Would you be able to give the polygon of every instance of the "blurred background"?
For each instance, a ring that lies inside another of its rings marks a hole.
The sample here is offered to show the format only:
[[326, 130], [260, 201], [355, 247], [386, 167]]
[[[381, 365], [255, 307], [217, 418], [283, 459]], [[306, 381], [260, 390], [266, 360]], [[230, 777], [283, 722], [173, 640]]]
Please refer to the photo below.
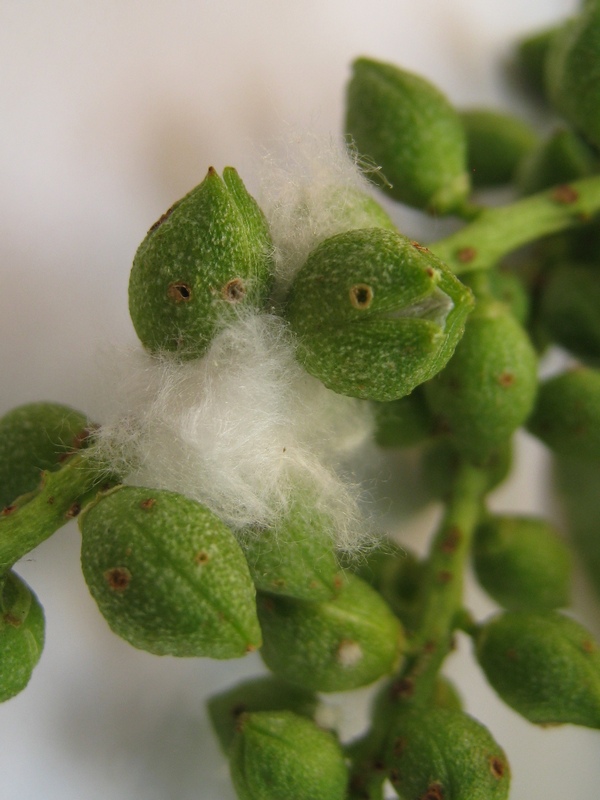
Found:
[[[261, 150], [306, 131], [338, 138], [342, 131], [344, 89], [352, 59], [361, 54], [395, 62], [432, 80], [459, 106], [486, 105], [515, 110], [534, 120], [523, 98], [512, 90], [503, 71], [513, 39], [574, 12], [576, 0], [505, 0], [502, 4], [475, 0], [301, 0], [169, 0], [105, 0], [101, 2], [0, 0], [0, 414], [20, 403], [46, 399], [85, 409], [93, 406], [97, 352], [108, 347], [136, 343], [127, 310], [128, 272], [135, 250], [150, 226], [172, 202], [202, 180], [208, 167], [236, 166], [252, 192], [258, 188]], [[0, 796], [29, 800], [101, 800], [108, 796], [137, 800], [235, 800], [226, 768], [203, 711], [205, 696], [262, 670], [258, 656], [231, 663], [160, 658], [136, 651], [110, 633], [88, 593], [79, 569], [78, 528], [70, 524], [16, 567], [39, 596], [47, 616], [47, 646], [26, 692], [0, 708]], [[508, 753], [514, 773], [512, 800], [597, 797], [600, 733], [573, 728], [538, 730], [496, 701], [471, 662], [467, 641], [462, 641], [447, 670], [464, 690], [468, 710], [487, 724]], [[493, 500], [497, 507], [519, 511], [546, 510], [543, 451], [523, 438], [517, 475]], [[359, 692], [357, 701], [339, 696], [331, 700], [347, 731], [357, 730], [368, 692]], [[444, 224], [433, 221], [425, 228], [417, 214], [395, 211], [401, 229], [416, 238], [443, 236]], [[587, 584], [580, 575], [576, 592], [576, 612], [598, 635], [600, 626]], [[419, 543], [429, 532], [435, 510], [420, 516], [404, 533]], [[481, 615], [493, 607], [471, 586], [469, 602]]]

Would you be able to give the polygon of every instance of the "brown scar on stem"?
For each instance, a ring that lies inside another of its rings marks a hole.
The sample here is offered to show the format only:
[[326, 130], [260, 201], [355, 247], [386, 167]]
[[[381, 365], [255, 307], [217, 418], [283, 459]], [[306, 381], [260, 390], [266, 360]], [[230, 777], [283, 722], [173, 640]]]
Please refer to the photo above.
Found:
[[440, 783], [436, 781], [435, 783], [430, 784], [425, 793], [418, 800], [443, 800], [444, 796], [443, 787]]
[[6, 506], [2, 509], [2, 515], [4, 516], [8, 516], [15, 512], [17, 510], [17, 506], [13, 504]]
[[393, 683], [390, 689], [390, 695], [392, 699], [397, 700], [411, 697], [414, 693], [415, 689], [415, 684], [413, 679], [409, 678], [401, 678]]
[[127, 589], [132, 577], [130, 571], [125, 567], [114, 567], [104, 572], [104, 577], [111, 589], [116, 592], [122, 592]]
[[78, 516], [81, 511], [81, 506], [78, 502], [74, 502], [69, 508], [66, 513], [65, 516], [69, 518], [74, 518]]
[[441, 548], [444, 553], [449, 554], [453, 553], [458, 546], [462, 538], [462, 534], [460, 530], [457, 526], [453, 526], [448, 531], [441, 544]]
[[464, 247], [457, 251], [456, 258], [462, 263], [468, 263], [472, 261], [476, 258], [477, 254], [477, 250], [473, 247]]
[[561, 184], [553, 190], [550, 196], [551, 200], [562, 205], [568, 205], [576, 202], [579, 198], [579, 193], [571, 186], [567, 184]]

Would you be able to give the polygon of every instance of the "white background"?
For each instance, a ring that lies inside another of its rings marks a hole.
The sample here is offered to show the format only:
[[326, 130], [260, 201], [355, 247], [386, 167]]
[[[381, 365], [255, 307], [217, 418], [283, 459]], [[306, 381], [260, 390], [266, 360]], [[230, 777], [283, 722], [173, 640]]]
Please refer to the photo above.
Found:
[[[150, 224], [175, 200], [203, 178], [208, 166], [236, 165], [251, 188], [256, 185], [256, 152], [287, 130], [340, 134], [343, 115], [343, 92], [352, 58], [364, 54], [391, 61], [429, 77], [459, 105], [492, 104], [523, 111], [523, 101], [511, 94], [500, 68], [513, 38], [573, 12], [576, 0], [369, 0], [221, 0], [77, 1], [0, 0], [0, 413], [20, 403], [46, 398], [86, 409], [94, 398], [94, 355], [102, 345], [135, 342], [127, 311], [128, 271], [134, 252]], [[158, 658], [134, 650], [111, 634], [86, 591], [78, 566], [78, 530], [72, 524], [29, 556], [17, 569], [37, 591], [47, 613], [47, 647], [27, 691], [0, 708], [0, 797], [24, 800], [102, 800], [109, 796], [129, 800], [233, 800], [226, 766], [213, 739], [204, 712], [204, 696], [262, 668], [258, 658], [229, 663]], [[468, 695], [468, 709], [488, 724], [508, 753], [514, 770], [512, 800], [596, 798], [600, 776], [600, 733], [576, 729], [538, 730], [498, 703], [471, 664], [467, 642], [461, 641], [461, 653], [451, 658], [450, 671]], [[497, 505], [527, 511], [545, 503], [539, 448], [530, 448], [512, 484], [496, 498]], [[586, 585], [580, 580], [576, 594], [577, 612], [597, 633], [599, 627]], [[472, 602], [481, 614], [492, 607], [472, 588]], [[350, 699], [335, 698], [343, 717], [352, 718]], [[398, 218], [414, 236], [414, 214]]]

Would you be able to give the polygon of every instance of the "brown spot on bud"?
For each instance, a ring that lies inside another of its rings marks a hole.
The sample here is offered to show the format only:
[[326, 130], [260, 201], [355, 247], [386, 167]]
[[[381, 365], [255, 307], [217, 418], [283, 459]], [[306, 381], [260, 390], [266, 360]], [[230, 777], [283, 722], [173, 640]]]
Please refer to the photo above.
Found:
[[13, 627], [18, 628], [23, 623], [23, 619], [13, 616], [9, 611], [3, 615], [2, 619], [5, 623]]
[[110, 589], [116, 592], [124, 592], [128, 587], [132, 577], [130, 571], [125, 567], [114, 567], [104, 572], [104, 577], [108, 584]]
[[418, 800], [443, 800], [444, 796], [443, 787], [441, 783], [437, 782], [430, 784], [426, 791]]
[[343, 580], [342, 576], [338, 574], [334, 577], [333, 582], [334, 588], [336, 591], [341, 589], [343, 584]]
[[150, 509], [154, 506], [156, 502], [155, 498], [150, 497], [140, 502], [140, 508], [146, 510]]
[[453, 577], [452, 572], [446, 570], [442, 570], [437, 573], [436, 578], [437, 582], [441, 584], [446, 584], [451, 581]]
[[242, 301], [246, 294], [246, 289], [243, 281], [239, 278], [234, 278], [226, 283], [223, 288], [222, 291], [223, 296], [226, 301], [233, 304]]
[[407, 742], [405, 737], [398, 737], [393, 743], [393, 755], [398, 758], [402, 756], [403, 752], [405, 751]]
[[456, 255], [458, 260], [462, 263], [468, 263], [472, 261], [476, 258], [477, 254], [477, 250], [472, 247], [464, 247], [459, 250]]
[[401, 678], [393, 683], [390, 689], [390, 694], [392, 699], [399, 700], [411, 697], [414, 693], [415, 689], [415, 685], [413, 680], [409, 678]]
[[495, 778], [499, 780], [504, 776], [506, 769], [506, 764], [500, 757], [496, 756], [491, 756], [489, 759], [490, 769], [492, 774]]
[[245, 648], [245, 652], [248, 653], [254, 652], [256, 649], [256, 645], [255, 645], [251, 643], [247, 644]]
[[350, 301], [353, 307], [360, 310], [364, 310], [369, 308], [373, 300], [373, 290], [369, 285], [360, 283], [362, 284], [357, 284], [351, 287], [349, 291]]
[[582, 643], [582, 648], [585, 653], [590, 654], [594, 653], [597, 649], [595, 644], [593, 641], [589, 640], [584, 640]]
[[176, 304], [180, 304], [190, 302], [192, 298], [192, 289], [190, 285], [184, 282], [177, 281], [170, 284], [167, 290], [167, 295], [170, 300]]
[[198, 565], [202, 566], [209, 562], [210, 558], [209, 554], [205, 551], [199, 551], [194, 557], [194, 562]]
[[504, 371], [499, 375], [498, 380], [499, 384], [503, 387], [507, 388], [513, 385], [515, 381], [515, 377], [512, 372]]
[[49, 496], [47, 500], [47, 504], [52, 505], [54, 504], [55, 500], [54, 496]]
[[[409, 243], [418, 250], [422, 252], [430, 252], [429, 250], [426, 246], [422, 245], [416, 241], [415, 242], [414, 240]], [[431, 271], [431, 275], [434, 271], [429, 268], [428, 269], [428, 274], [430, 269]]]
[[179, 201], [177, 201], [165, 212], [161, 215], [157, 221], [152, 225], [148, 231], [147, 235], [155, 231], [159, 227], [169, 218], [175, 208], [179, 203]]
[[559, 204], [564, 205], [575, 203], [579, 198], [578, 192], [571, 186], [567, 184], [563, 184], [556, 187], [552, 192], [550, 196], [553, 201]]
[[13, 504], [7, 506], [2, 509], [2, 515], [4, 516], [8, 516], [15, 512], [17, 510], [17, 506]]
[[65, 515], [68, 518], [74, 518], [78, 516], [81, 511], [81, 506], [78, 502], [74, 502], [67, 511]]

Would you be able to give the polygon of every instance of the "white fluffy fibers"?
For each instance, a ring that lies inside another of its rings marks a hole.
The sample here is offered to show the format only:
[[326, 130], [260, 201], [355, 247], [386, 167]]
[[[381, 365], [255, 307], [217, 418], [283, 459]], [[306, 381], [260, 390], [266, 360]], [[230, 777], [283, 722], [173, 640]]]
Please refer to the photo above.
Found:
[[342, 475], [347, 459], [371, 437], [372, 421], [368, 403], [334, 394], [309, 375], [296, 363], [292, 340], [282, 319], [262, 313], [243, 317], [220, 332], [203, 358], [182, 362], [172, 355], [152, 356], [139, 349], [111, 354], [115, 374], [103, 378], [115, 390], [109, 408], [104, 408], [96, 451], [110, 466], [130, 474], [128, 482], [176, 491], [205, 504], [234, 528], [273, 525], [286, 510], [297, 487], [312, 488], [317, 506], [333, 517], [336, 545], [349, 551], [361, 545], [365, 527], [358, 507], [357, 488]]

